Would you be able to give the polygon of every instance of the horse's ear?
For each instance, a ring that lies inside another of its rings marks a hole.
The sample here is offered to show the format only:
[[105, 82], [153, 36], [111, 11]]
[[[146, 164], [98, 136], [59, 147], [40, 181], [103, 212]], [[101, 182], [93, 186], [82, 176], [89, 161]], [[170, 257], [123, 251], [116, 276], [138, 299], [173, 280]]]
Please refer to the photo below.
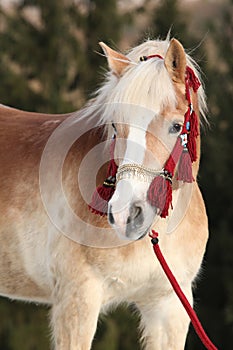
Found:
[[184, 83], [185, 82], [186, 62], [186, 55], [183, 47], [179, 41], [173, 38], [170, 42], [165, 58], [165, 65], [169, 73], [169, 74], [173, 81], [180, 83]]
[[116, 51], [107, 46], [105, 43], [101, 42], [99, 42], [99, 44], [103, 50], [107, 58], [109, 67], [113, 72], [115, 74], [118, 76], [121, 76], [125, 68], [130, 64], [130, 60], [125, 56], [123, 54], [119, 53]]

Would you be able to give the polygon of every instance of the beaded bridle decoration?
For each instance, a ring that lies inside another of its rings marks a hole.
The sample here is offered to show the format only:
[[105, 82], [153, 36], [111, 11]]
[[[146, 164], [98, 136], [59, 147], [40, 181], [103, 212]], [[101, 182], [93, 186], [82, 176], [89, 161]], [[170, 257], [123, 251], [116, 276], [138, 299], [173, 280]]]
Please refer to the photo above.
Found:
[[[165, 175], [163, 170], [157, 170], [133, 163], [130, 163], [119, 166], [118, 169], [116, 176], [116, 185], [120, 180], [133, 178], [137, 177], [140, 181], [151, 183], [155, 176], [163, 176]], [[172, 181], [171, 177], [169, 181]], [[168, 173], [167, 176], [169, 177]]]
[[[159, 214], [163, 219], [167, 216], [172, 203], [172, 180], [177, 167], [177, 180], [189, 183], [194, 181], [192, 174], [192, 163], [197, 160], [196, 141], [199, 132], [198, 119], [193, 107], [191, 100], [191, 88], [195, 94], [201, 85], [192, 68], [187, 65], [185, 80], [185, 96], [188, 103], [188, 108], [184, 116], [184, 121], [182, 130], [169, 157], [165, 163], [162, 170], [154, 170], [138, 164], [125, 164], [118, 167], [114, 159], [114, 152], [116, 140], [116, 129], [114, 133], [110, 151], [111, 159], [108, 166], [107, 177], [103, 184], [97, 188], [93, 195], [89, 208], [93, 213], [101, 215], [106, 215], [108, 211], [108, 202], [114, 193], [116, 183], [123, 179], [129, 179], [136, 176], [141, 181], [149, 182], [150, 184], [147, 195], [147, 199], [150, 204], [158, 209]], [[164, 59], [159, 55], [152, 55], [148, 56], [144, 56], [139, 60], [144, 61], [154, 58]]]

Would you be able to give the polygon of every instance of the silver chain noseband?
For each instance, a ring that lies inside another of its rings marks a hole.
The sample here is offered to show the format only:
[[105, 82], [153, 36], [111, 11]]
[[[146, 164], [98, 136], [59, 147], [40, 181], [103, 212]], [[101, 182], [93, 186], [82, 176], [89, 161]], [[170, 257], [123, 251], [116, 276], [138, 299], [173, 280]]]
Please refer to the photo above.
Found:
[[170, 174], [167, 173], [164, 169], [158, 170], [146, 167], [145, 166], [133, 163], [128, 163], [130, 164], [124, 164], [120, 166], [119, 167], [116, 176], [116, 182], [118, 182], [123, 179], [130, 179], [133, 177], [137, 177], [139, 180], [144, 182], [151, 183], [153, 179], [157, 176], [162, 176], [169, 180], [170, 181], [172, 181]]

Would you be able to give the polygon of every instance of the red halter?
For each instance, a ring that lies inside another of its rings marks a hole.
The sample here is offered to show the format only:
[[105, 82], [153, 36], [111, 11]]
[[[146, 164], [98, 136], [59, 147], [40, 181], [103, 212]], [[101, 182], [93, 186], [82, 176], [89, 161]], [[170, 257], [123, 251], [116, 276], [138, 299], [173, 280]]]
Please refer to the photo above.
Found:
[[[179, 163], [177, 175], [177, 179], [181, 181], [190, 183], [194, 180], [192, 174], [192, 162], [196, 161], [197, 157], [196, 144], [196, 140], [199, 133], [198, 126], [198, 119], [192, 105], [190, 93], [191, 87], [195, 94], [200, 86], [200, 83], [193, 70], [187, 65], [185, 81], [186, 97], [188, 104], [188, 109], [184, 117], [184, 121], [182, 130], [170, 155], [164, 166], [163, 171], [160, 176], [156, 176], [150, 185], [147, 195], [147, 198], [150, 204], [158, 209], [162, 218], [167, 216], [172, 203], [172, 179], [174, 175], [177, 164]], [[108, 207], [108, 203], [115, 191], [116, 174], [118, 168], [114, 159], [114, 150], [116, 138], [116, 132], [114, 135], [110, 151], [111, 159], [108, 167], [106, 180], [104, 181], [103, 185], [99, 186], [94, 193], [89, 208], [92, 212], [103, 216], [107, 214]], [[139, 60], [144, 61], [153, 58], [164, 59], [159, 55], [151, 55], [149, 56], [142, 56]]]
[[185, 85], [186, 91], [186, 97], [188, 104], [188, 109], [184, 117], [184, 121], [182, 130], [170, 155], [164, 166], [164, 173], [159, 177], [155, 177], [149, 188], [147, 198], [151, 205], [157, 207], [160, 211], [160, 216], [164, 219], [167, 215], [172, 202], [172, 180], [177, 165], [179, 161], [179, 164], [177, 178], [179, 180], [190, 183], [194, 180], [192, 174], [192, 162], [196, 161], [197, 157], [196, 144], [196, 140], [199, 133], [198, 126], [198, 119], [192, 105], [190, 93], [190, 87], [196, 93], [200, 85], [199, 81], [190, 67], [186, 67]]

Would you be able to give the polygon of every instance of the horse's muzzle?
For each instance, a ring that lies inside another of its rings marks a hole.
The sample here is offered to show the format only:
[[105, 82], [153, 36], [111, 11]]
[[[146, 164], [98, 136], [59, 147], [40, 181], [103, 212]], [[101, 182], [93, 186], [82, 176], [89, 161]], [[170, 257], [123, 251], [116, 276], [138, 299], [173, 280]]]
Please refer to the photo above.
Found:
[[114, 210], [114, 205], [110, 204], [109, 206], [108, 217], [109, 223], [114, 227], [118, 234], [120, 238], [132, 240], [136, 240], [142, 238], [147, 232], [150, 227], [152, 222], [155, 215], [154, 211], [151, 207], [147, 208], [143, 202], [136, 201], [136, 202], [130, 204], [128, 207], [118, 211]]

